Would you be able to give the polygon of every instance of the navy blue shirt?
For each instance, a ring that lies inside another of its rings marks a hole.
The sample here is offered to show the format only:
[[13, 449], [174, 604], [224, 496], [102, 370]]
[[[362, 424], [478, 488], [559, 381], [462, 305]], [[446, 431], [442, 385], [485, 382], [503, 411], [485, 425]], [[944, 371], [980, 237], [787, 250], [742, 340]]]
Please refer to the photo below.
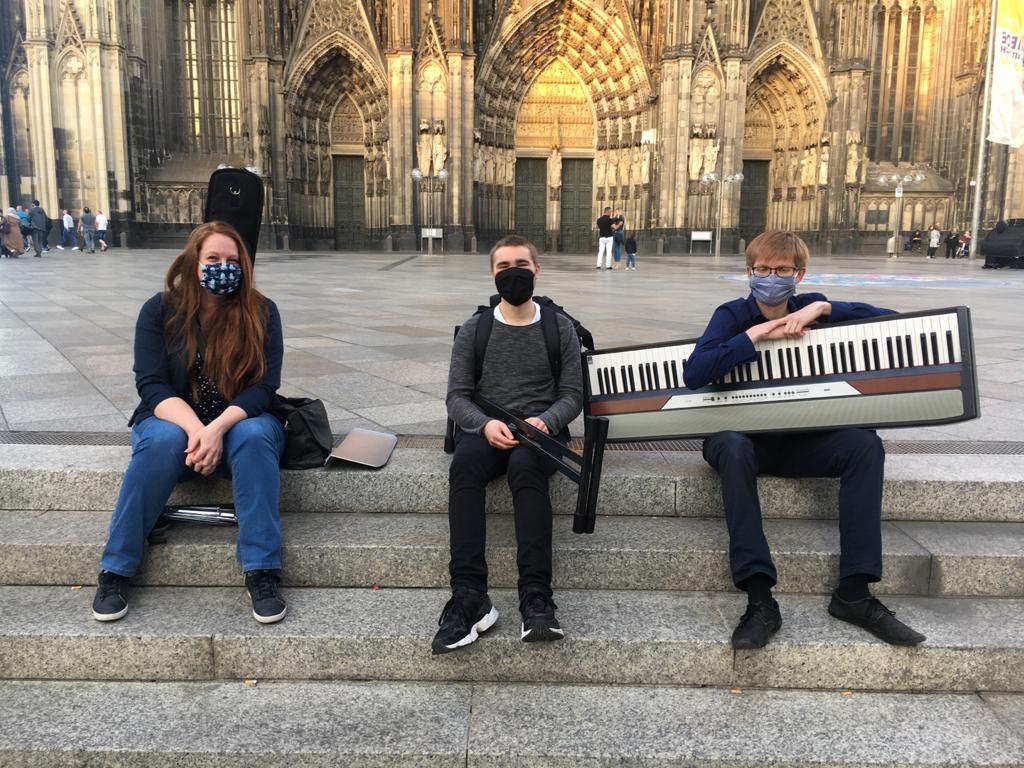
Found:
[[[134, 372], [141, 401], [129, 422], [130, 426], [152, 415], [157, 405], [167, 399], [178, 396], [191, 404], [192, 394], [183, 340], [172, 343], [170, 349], [165, 341], [164, 326], [174, 311], [164, 304], [164, 293], [157, 293], [141, 307], [137, 322], [134, 343]], [[280, 315], [275, 303], [265, 298], [268, 314], [264, 345], [265, 373], [260, 381], [236, 395], [229, 404], [242, 408], [248, 417], [260, 416], [269, 407], [279, 386], [283, 359], [283, 339]]]
[[[767, 321], [752, 294], [745, 299], [736, 299], [719, 306], [712, 315], [707, 327], [687, 361], [684, 372], [684, 384], [691, 389], [697, 389], [721, 378], [739, 364], [756, 360], [756, 349], [746, 332], [749, 328]], [[787, 315], [817, 301], [828, 301], [831, 305], [831, 313], [818, 319], [818, 323], [832, 323], [896, 313], [896, 311], [858, 302], [830, 301], [823, 295], [818, 293], [792, 295], [787, 304]]]

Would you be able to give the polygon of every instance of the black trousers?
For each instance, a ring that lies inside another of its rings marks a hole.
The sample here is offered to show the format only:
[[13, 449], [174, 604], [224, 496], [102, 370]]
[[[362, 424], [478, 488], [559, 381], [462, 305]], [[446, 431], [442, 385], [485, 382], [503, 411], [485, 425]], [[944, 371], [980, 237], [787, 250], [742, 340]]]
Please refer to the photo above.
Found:
[[870, 581], [878, 581], [882, 573], [881, 533], [881, 505], [884, 470], [884, 451], [881, 441], [874, 432], [860, 429], [844, 429], [824, 432], [751, 435], [734, 432], [722, 432], [705, 439], [703, 447], [703, 457], [720, 475], [723, 500], [730, 540], [730, 565], [733, 582], [738, 586], [751, 575], [764, 574], [776, 583], [777, 574], [764, 533], [756, 480], [758, 473], [785, 477], [839, 477], [840, 578], [858, 574], [870, 577]]
[[[518, 585], [520, 597], [535, 590], [551, 596], [552, 566], [552, 508], [549, 493], [549, 479], [555, 469], [537, 453], [522, 444], [508, 451], [493, 448], [482, 435], [458, 431], [456, 435], [456, 446], [449, 472], [450, 580], [453, 589], [462, 586], [486, 592], [488, 585], [488, 574], [485, 553], [486, 536], [485, 503], [486, 484], [505, 473], [512, 494], [517, 545]], [[567, 443], [569, 434], [566, 430], [557, 439]]]

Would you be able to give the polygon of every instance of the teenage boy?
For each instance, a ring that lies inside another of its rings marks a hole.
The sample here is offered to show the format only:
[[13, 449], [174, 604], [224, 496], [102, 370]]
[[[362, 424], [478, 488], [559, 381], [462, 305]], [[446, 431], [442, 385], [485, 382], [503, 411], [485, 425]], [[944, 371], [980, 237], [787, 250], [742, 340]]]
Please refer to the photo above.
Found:
[[561, 352], [561, 374], [555, 380], [541, 319], [541, 307], [531, 299], [541, 270], [533, 243], [514, 234], [500, 240], [490, 252], [491, 274], [501, 300], [493, 309], [493, 320], [478, 382], [476, 376], [475, 344], [479, 314], [462, 324], [453, 346], [446, 403], [449, 415], [458, 426], [449, 478], [450, 580], [453, 595], [444, 607], [432, 645], [433, 654], [448, 653], [473, 642], [496, 622], [499, 614], [487, 594], [488, 574], [485, 558], [485, 493], [488, 482], [505, 473], [512, 495], [517, 546], [519, 608], [522, 616], [521, 639], [525, 642], [560, 640], [563, 636], [552, 597], [552, 512], [548, 480], [554, 469], [529, 447], [520, 445], [504, 422], [488, 417], [472, 399], [475, 392], [507, 409], [543, 432], [568, 442], [567, 425], [581, 412], [583, 401], [582, 368], [578, 338], [569, 319], [555, 313]]
[[[903, 623], [869, 592], [868, 584], [879, 581], [882, 573], [881, 520], [884, 450], [874, 431], [850, 428], [816, 432], [767, 434], [719, 433], [704, 440], [703, 457], [719, 473], [730, 543], [730, 564], [733, 583], [748, 594], [748, 606], [731, 638], [734, 649], [761, 649], [782, 624], [780, 609], [771, 594], [778, 578], [764, 534], [756, 481], [758, 473], [790, 477], [839, 477], [840, 580], [827, 609], [832, 616], [864, 628], [886, 642], [897, 645], [916, 645], [926, 638]], [[718, 307], [685, 366], [685, 386], [695, 390], [721, 378], [738, 364], [756, 359], [755, 343], [772, 339], [801, 338], [809, 325], [885, 315], [894, 311], [862, 303], [831, 301], [819, 293], [795, 294], [796, 286], [804, 277], [809, 254], [806, 244], [792, 232], [773, 230], [755, 237], [746, 248], [746, 272], [752, 290], [746, 299], [736, 299]]]

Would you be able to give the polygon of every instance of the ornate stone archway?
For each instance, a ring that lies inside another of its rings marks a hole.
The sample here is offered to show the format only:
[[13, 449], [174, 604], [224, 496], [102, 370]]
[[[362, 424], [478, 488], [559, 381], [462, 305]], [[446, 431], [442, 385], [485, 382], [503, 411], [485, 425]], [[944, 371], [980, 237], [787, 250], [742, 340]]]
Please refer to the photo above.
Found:
[[649, 197], [650, 178], [643, 179], [641, 158], [643, 132], [650, 127], [651, 80], [631, 26], [626, 25], [604, 6], [576, 0], [553, 0], [539, 4], [519, 18], [511, 17], [491, 40], [476, 79], [475, 99], [477, 135], [474, 181], [477, 191], [477, 227], [485, 232], [507, 229], [513, 225], [511, 205], [516, 151], [516, 127], [522, 103], [539, 74], [560, 59], [581, 81], [593, 104], [595, 126], [593, 196], [594, 210], [607, 201], [629, 201], [630, 207], [639, 209]]
[[378, 61], [353, 40], [335, 30], [321, 36], [292, 61], [286, 74], [285, 121], [286, 174], [288, 191], [288, 214], [293, 238], [309, 247], [333, 244], [334, 211], [332, 204], [332, 128], [339, 105], [351, 106], [361, 118], [362, 131], [361, 150], [364, 158], [365, 230], [371, 238], [382, 236], [388, 225], [388, 196], [390, 185], [388, 95], [385, 77]]
[[778, 43], [763, 50], [752, 63], [747, 91], [744, 142], [744, 160], [769, 160], [766, 227], [805, 231], [816, 230], [820, 224], [833, 149], [826, 127], [827, 87], [811, 57], [791, 44]]

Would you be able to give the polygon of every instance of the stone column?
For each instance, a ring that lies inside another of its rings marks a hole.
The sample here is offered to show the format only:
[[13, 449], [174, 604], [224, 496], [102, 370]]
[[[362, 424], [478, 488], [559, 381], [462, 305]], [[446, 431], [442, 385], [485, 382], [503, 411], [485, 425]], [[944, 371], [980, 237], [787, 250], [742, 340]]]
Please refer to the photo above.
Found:
[[391, 228], [396, 237], [399, 250], [412, 250], [417, 246], [413, 217], [413, 197], [411, 173], [415, 149], [413, 135], [413, 72], [411, 51], [399, 51], [387, 55], [387, 62], [389, 78], [389, 148], [392, 172], [390, 192]]
[[[743, 142], [745, 126], [746, 89], [748, 65], [740, 58], [729, 58], [724, 61], [725, 80], [723, 125], [719, 132], [721, 159], [720, 171], [723, 176], [742, 172], [743, 164]], [[723, 184], [721, 212], [723, 232], [738, 227], [739, 209], [742, 183]], [[723, 238], [728, 242], [730, 238]]]
[[53, 105], [50, 77], [50, 56], [47, 42], [25, 42], [25, 51], [30, 76], [29, 95], [31, 136], [31, 153], [35, 185], [32, 193], [49, 213], [58, 209], [56, 174], [56, 154], [54, 142]]

